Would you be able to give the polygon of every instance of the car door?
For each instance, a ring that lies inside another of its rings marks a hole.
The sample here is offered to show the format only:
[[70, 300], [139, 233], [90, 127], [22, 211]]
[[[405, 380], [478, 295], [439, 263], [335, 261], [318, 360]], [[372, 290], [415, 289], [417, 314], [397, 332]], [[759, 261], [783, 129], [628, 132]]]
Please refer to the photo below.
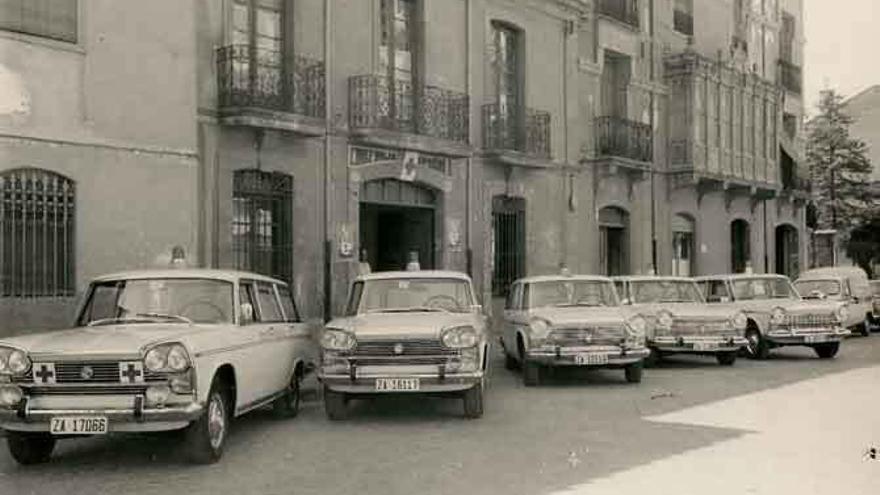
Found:
[[259, 353], [260, 362], [259, 383], [260, 396], [264, 398], [276, 393], [286, 387], [286, 378], [292, 368], [293, 359], [292, 342], [292, 332], [285, 320], [283, 311], [280, 304], [274, 283], [263, 281], [257, 281], [252, 284], [258, 309], [259, 321], [256, 325], [258, 329]]
[[[284, 339], [282, 348], [286, 354], [291, 357], [293, 365], [298, 361], [307, 366], [314, 364], [317, 356], [317, 346], [312, 334], [312, 328], [307, 324], [302, 322], [289, 286], [285, 284], [276, 284], [276, 292], [283, 312], [284, 320], [282, 331]], [[280, 382], [282, 386], [286, 385], [289, 378], [289, 373], [285, 373], [280, 376]]]
[[236, 330], [236, 342], [229, 352], [235, 354], [229, 358], [236, 364], [235, 369], [237, 384], [236, 396], [238, 410], [245, 409], [264, 397], [263, 383], [265, 382], [261, 336], [263, 325], [260, 320], [260, 309], [257, 303], [256, 288], [253, 281], [247, 280], [241, 280], [239, 284], [239, 326]]

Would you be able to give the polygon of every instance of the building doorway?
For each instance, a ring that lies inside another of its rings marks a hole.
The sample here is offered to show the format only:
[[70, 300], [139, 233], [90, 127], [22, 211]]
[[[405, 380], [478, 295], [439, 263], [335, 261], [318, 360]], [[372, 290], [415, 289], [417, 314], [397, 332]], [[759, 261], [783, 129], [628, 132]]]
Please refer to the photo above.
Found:
[[730, 228], [731, 250], [731, 269], [733, 273], [742, 273], [746, 271], [746, 268], [750, 261], [750, 227], [748, 222], [742, 219], [738, 219], [731, 222]]
[[787, 224], [779, 225], [775, 230], [775, 262], [776, 272], [787, 276], [791, 278], [796, 278], [799, 273], [799, 245], [798, 232], [796, 228]]
[[526, 206], [525, 199], [506, 196], [495, 196], [493, 200], [492, 216], [493, 220], [492, 240], [493, 256], [493, 282], [492, 286], [493, 294], [499, 296], [505, 296], [512, 282], [524, 276], [526, 271]]
[[366, 256], [364, 261], [368, 262], [373, 271], [404, 270], [414, 252], [422, 269], [433, 269], [435, 265], [436, 214], [438, 209], [437, 196], [434, 190], [415, 184], [394, 179], [384, 179], [364, 183], [361, 188], [359, 234], [360, 247]]
[[687, 277], [694, 275], [694, 261], [695, 235], [694, 220], [687, 216], [680, 214], [676, 214], [673, 218], [672, 224], [673, 230], [673, 265], [672, 269], [673, 275]]
[[604, 207], [599, 212], [600, 242], [600, 266], [604, 273], [609, 276], [625, 275], [629, 273], [629, 254], [628, 243], [629, 233], [628, 229], [629, 223], [628, 213], [623, 209], [615, 207]]

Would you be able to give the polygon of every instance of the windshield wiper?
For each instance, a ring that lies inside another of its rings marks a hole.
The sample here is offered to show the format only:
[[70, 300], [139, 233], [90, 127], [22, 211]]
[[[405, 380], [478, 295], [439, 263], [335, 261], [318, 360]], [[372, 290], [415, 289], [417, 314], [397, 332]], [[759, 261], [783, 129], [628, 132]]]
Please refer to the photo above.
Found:
[[172, 314], [150, 312], [148, 313], [137, 313], [135, 316], [139, 317], [156, 318], [175, 320], [192, 325], [193, 321], [186, 317], [180, 315]]
[[91, 321], [86, 326], [98, 326], [117, 323], [134, 322], [141, 322], [148, 321], [143, 318], [123, 317], [112, 317], [108, 318], [104, 318]]
[[368, 313], [379, 313], [383, 312], [394, 313], [419, 312], [442, 312], [447, 313], [451, 311], [445, 308], [427, 307], [409, 307], [407, 308], [379, 308], [373, 309], [368, 311]]

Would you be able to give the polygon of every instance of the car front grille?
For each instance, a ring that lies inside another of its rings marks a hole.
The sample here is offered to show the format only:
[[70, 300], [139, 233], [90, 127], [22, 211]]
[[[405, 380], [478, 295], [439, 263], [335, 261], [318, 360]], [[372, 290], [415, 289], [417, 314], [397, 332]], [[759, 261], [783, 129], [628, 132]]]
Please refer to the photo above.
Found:
[[691, 336], [695, 335], [704, 336], [734, 336], [741, 333], [734, 329], [727, 320], [698, 321], [692, 320], [680, 320], [678, 319], [674, 321], [671, 331], [666, 335], [677, 336]]
[[74, 395], [141, 395], [145, 393], [146, 386], [88, 386], [77, 385], [73, 386], [36, 386], [27, 388], [30, 396], [41, 396]]
[[786, 329], [819, 328], [829, 328], [837, 325], [837, 321], [833, 315], [801, 314], [787, 314], [782, 324], [777, 327]]
[[625, 338], [625, 332], [623, 328], [618, 326], [601, 326], [597, 327], [570, 327], [554, 328], [549, 335], [548, 340], [557, 345], [564, 347], [573, 347], [587, 345], [615, 345], [619, 344], [621, 340]]
[[382, 340], [359, 340], [354, 350], [348, 354], [349, 360], [359, 365], [435, 365], [446, 364], [451, 359], [460, 357], [461, 351], [444, 347], [438, 339], [384, 339]]
[[[123, 382], [119, 369], [121, 361], [88, 361], [54, 361], [54, 384], [118, 384]], [[144, 374], [144, 382], [161, 382], [168, 379], [165, 375], [142, 370]], [[33, 368], [28, 373], [13, 380], [18, 383], [36, 383]], [[85, 367], [91, 368], [92, 376], [88, 378], [83, 377], [82, 372]], [[123, 361], [127, 363], [132, 361]]]

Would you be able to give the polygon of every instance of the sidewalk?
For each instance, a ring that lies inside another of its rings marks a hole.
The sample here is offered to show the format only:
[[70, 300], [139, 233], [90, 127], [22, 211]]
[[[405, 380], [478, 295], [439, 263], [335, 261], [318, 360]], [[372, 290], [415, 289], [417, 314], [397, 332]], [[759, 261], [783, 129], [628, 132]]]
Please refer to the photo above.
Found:
[[672, 493], [682, 495], [711, 493], [715, 495], [742, 494], [776, 495], [786, 493], [802, 495], [823, 494], [876, 494], [880, 488], [880, 460], [871, 460], [864, 455], [871, 446], [880, 449], [880, 390], [880, 366], [840, 373], [659, 416], [644, 418], [649, 421], [743, 430], [741, 437], [663, 459], [559, 492], [554, 495]]

